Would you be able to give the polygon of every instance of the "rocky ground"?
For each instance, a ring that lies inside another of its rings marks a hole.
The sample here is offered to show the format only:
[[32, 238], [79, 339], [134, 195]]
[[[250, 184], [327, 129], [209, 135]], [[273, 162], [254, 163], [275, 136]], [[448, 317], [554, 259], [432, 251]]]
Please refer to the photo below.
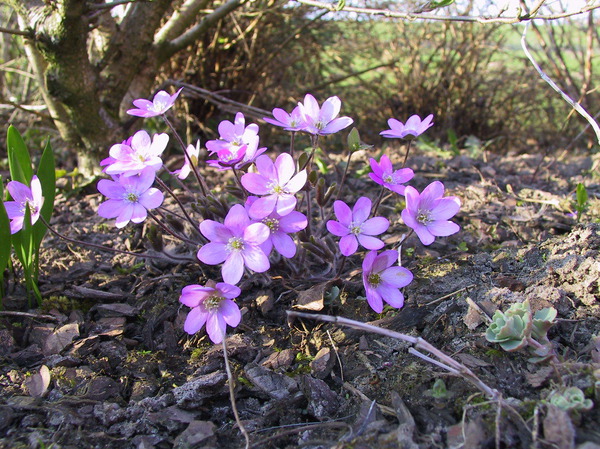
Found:
[[[227, 339], [239, 413], [254, 448], [530, 448], [600, 448], [600, 342], [592, 337], [600, 335], [600, 224], [598, 157], [483, 156], [476, 159], [463, 155], [447, 159], [417, 152], [409, 161], [417, 175], [411, 184], [420, 190], [435, 178], [443, 181], [451, 194], [459, 196], [464, 204], [457, 220], [463, 231], [423, 248], [413, 235], [403, 246], [403, 264], [412, 270], [416, 279], [404, 290], [407, 305], [398, 311], [387, 307], [379, 316], [367, 306], [361, 284], [359, 255], [349, 259], [339, 280], [327, 266], [307, 257], [305, 267], [274, 263], [274, 273], [245, 278], [240, 304], [244, 319]], [[40, 308], [29, 308], [21, 286], [12, 278], [0, 317], [0, 448], [244, 448], [244, 441], [234, 422], [221, 346], [211, 344], [203, 331], [191, 338], [181, 330], [188, 309], [177, 302], [182, 287], [218, 275], [217, 268], [173, 260], [141, 260], [128, 255], [104, 253], [48, 235], [43, 245], [40, 286], [45, 300]], [[557, 322], [548, 332], [560, 362], [532, 364], [526, 351], [508, 353], [485, 339], [485, 329], [494, 311], [528, 299], [534, 311], [553, 306], [558, 312]], [[94, 213], [102, 198], [91, 190], [69, 191], [64, 185], [52, 225], [72, 238], [134, 251], [143, 250], [147, 228], [140, 224], [119, 232]], [[475, 385], [409, 353], [410, 344], [390, 337], [308, 319], [287, 319], [287, 309], [352, 318], [426, 340], [471, 370], [483, 383], [498, 391], [502, 399], [489, 399]], [[568, 387], [578, 387], [595, 405], [590, 411], [566, 411], [548, 403], [552, 391], [562, 392]], [[393, 223], [384, 239], [393, 246], [405, 230], [399, 217], [400, 206], [388, 198], [380, 209]], [[571, 215], [576, 184], [583, 181], [589, 190], [589, 208], [578, 223]], [[358, 192], [375, 197], [373, 183], [364, 178], [350, 178], [346, 196]], [[165, 241], [167, 250], [184, 258], [192, 255]], [[365, 168], [366, 153], [354, 157], [353, 169]]]

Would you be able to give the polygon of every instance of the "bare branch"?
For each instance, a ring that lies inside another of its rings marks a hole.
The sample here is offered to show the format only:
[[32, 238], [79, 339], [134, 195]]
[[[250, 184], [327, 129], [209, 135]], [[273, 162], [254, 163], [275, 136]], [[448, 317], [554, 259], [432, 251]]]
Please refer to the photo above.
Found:
[[249, 0], [230, 0], [225, 3], [206, 16], [196, 25], [178, 37], [162, 45], [159, 51], [159, 57], [160, 61], [168, 59], [172, 55], [195, 42], [201, 35], [213, 25], [236, 9], [244, 4]]
[[174, 39], [182, 34], [195, 20], [200, 10], [205, 9], [210, 0], [186, 0], [173, 14], [156, 34], [154, 40], [155, 45], [159, 45], [170, 40]]
[[419, 19], [432, 21], [459, 22], [494, 23], [499, 23], [510, 24], [534, 20], [554, 20], [574, 16], [600, 8], [600, 5], [588, 4], [576, 11], [553, 14], [539, 15], [535, 15], [545, 0], [540, 0], [534, 7], [531, 13], [509, 17], [491, 16], [475, 16], [441, 15], [424, 13], [404, 12], [398, 12], [387, 9], [366, 8], [345, 6], [339, 10], [337, 2], [331, 3], [315, 0], [296, 0], [296, 2], [306, 5], [328, 10], [334, 12], [340, 11], [402, 19], [409, 20], [415, 20]]
[[33, 33], [29, 31], [24, 31], [0, 27], [0, 33], [4, 33], [8, 34], [24, 36], [29, 38], [33, 38]]
[[523, 51], [543, 80], [547, 83], [558, 93], [562, 96], [564, 100], [572, 106], [579, 114], [585, 118], [592, 127], [596, 135], [597, 140], [600, 144], [600, 128], [598, 124], [590, 114], [579, 104], [573, 100], [563, 91], [557, 85], [541, 68], [536, 62], [526, 46], [526, 35], [529, 23], [524, 28], [521, 40], [521, 44]]
[[[117, 6], [130, 3], [139, 2], [139, 0], [118, 0], [113, 2], [102, 4], [92, 4], [87, 7], [91, 10], [98, 10], [111, 9]], [[150, 1], [148, 0], [142, 0], [145, 1]]]

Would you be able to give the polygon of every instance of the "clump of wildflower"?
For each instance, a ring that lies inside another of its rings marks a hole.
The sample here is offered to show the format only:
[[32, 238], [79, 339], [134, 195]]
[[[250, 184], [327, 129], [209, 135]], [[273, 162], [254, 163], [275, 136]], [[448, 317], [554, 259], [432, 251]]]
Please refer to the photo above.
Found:
[[372, 173], [368, 173], [372, 180], [390, 190], [403, 195], [405, 191], [406, 186], [402, 185], [414, 177], [414, 173], [412, 169], [408, 168], [402, 168], [394, 171], [391, 161], [387, 155], [383, 155], [381, 158], [379, 163], [373, 158], [370, 159], [370, 165], [372, 169]]
[[413, 115], [407, 120], [405, 124], [394, 118], [389, 118], [388, 123], [391, 129], [380, 132], [381, 135], [387, 138], [399, 138], [403, 139], [408, 138], [416, 138], [432, 126], [433, 114], [429, 114], [422, 122], [418, 115]]
[[165, 91], [159, 91], [154, 97], [152, 101], [145, 99], [139, 99], [132, 101], [136, 108], [127, 110], [128, 115], [147, 118], [162, 115], [173, 106], [173, 105], [183, 88], [180, 88], [175, 94], [170, 95]]
[[98, 214], [104, 218], [116, 218], [115, 227], [120, 228], [125, 226], [131, 221], [135, 223], [142, 223], [147, 217], [147, 211], [158, 207], [162, 204], [164, 197], [163, 193], [158, 189], [151, 187], [155, 179], [155, 171], [151, 168], [147, 168], [141, 171], [140, 176], [115, 176], [113, 180], [104, 179], [99, 181], [97, 189], [109, 199], [101, 204], [98, 209]]
[[233, 300], [242, 292], [239, 287], [225, 283], [215, 283], [210, 281], [204, 286], [195, 284], [184, 287], [179, 301], [192, 309], [188, 314], [184, 326], [184, 331], [191, 335], [196, 334], [206, 323], [206, 330], [212, 342], [216, 344], [221, 343], [224, 338], [227, 325], [235, 327], [240, 323], [241, 315], [239, 308]]
[[460, 209], [460, 201], [456, 196], [444, 197], [444, 184], [438, 181], [434, 181], [425, 188], [421, 194], [414, 188], [410, 186], [406, 187], [404, 193], [406, 200], [406, 207], [401, 214], [403, 220], [406, 225], [414, 230], [421, 242], [425, 245], [430, 245], [435, 239], [435, 237], [452, 235], [461, 229], [456, 223], [449, 221]]
[[204, 263], [211, 265], [219, 264], [224, 262], [221, 273], [224, 281], [229, 284], [236, 284], [241, 279], [245, 266], [254, 271], [259, 272], [267, 271], [270, 267], [268, 258], [259, 246], [269, 238], [270, 230], [264, 223], [252, 223], [243, 205], [235, 204], [229, 211], [222, 224], [212, 220], [204, 220], [200, 225], [200, 231], [210, 242], [201, 247], [197, 254], [198, 259]]
[[380, 249], [384, 246], [384, 242], [373, 236], [381, 234], [389, 228], [389, 221], [383, 217], [378, 217], [368, 218], [371, 211], [371, 200], [367, 197], [360, 197], [351, 210], [347, 204], [342, 201], [338, 200], [334, 202], [334, 211], [338, 221], [330, 220], [327, 223], [327, 229], [334, 235], [341, 237], [339, 244], [341, 252], [344, 256], [349, 256], [353, 254], [357, 251], [359, 243], [368, 250], [376, 250]]
[[33, 175], [31, 182], [31, 187], [17, 181], [10, 181], [7, 185], [7, 189], [14, 201], [8, 201], [4, 202], [7, 215], [10, 220], [10, 228], [11, 234], [15, 234], [23, 228], [26, 209], [29, 208], [32, 225], [36, 223], [39, 218], [42, 205], [44, 201], [42, 194], [41, 184], [37, 176]]
[[402, 293], [399, 289], [408, 285], [413, 279], [413, 274], [407, 269], [403, 267], [395, 265], [398, 258], [398, 252], [395, 250], [387, 250], [378, 255], [376, 251], [372, 251], [367, 254], [362, 264], [363, 274], [362, 273], [363, 284], [365, 288], [367, 301], [373, 310], [378, 313], [383, 312], [383, 303], [384, 301], [393, 307], [400, 308], [404, 305], [404, 297]]
[[142, 170], [148, 167], [152, 168], [154, 172], [158, 171], [162, 166], [162, 161], [161, 156], [166, 147], [170, 137], [165, 133], [155, 134], [152, 139], [146, 131], [142, 130], [135, 133], [127, 143], [114, 144], [109, 151], [110, 157], [102, 161], [100, 165], [106, 165], [104, 172], [110, 175], [117, 175], [132, 176], [140, 174]]
[[341, 101], [337, 96], [329, 97], [320, 108], [316, 99], [310, 94], [305, 94], [304, 103], [298, 103], [300, 113], [302, 120], [305, 124], [302, 130], [314, 135], [326, 135], [335, 133], [351, 125], [354, 121], [349, 117], [338, 117], [341, 107]]
[[287, 215], [295, 208], [297, 201], [295, 194], [305, 185], [307, 177], [306, 169], [295, 174], [295, 164], [293, 159], [287, 152], [278, 156], [275, 163], [266, 155], [259, 156], [255, 162], [258, 173], [245, 173], [240, 180], [244, 188], [255, 195], [264, 195], [252, 203], [250, 210], [250, 214], [258, 219], [263, 218], [275, 211], [281, 216]]

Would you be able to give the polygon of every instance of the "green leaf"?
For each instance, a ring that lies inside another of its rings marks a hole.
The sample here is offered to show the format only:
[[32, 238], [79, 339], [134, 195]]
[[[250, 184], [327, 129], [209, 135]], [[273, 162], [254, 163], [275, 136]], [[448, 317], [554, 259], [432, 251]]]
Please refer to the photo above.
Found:
[[454, 0], [442, 0], [438, 1], [431, 1], [430, 3], [430, 7], [435, 9], [436, 8], [440, 8], [448, 6], [454, 3]]
[[346, 4], [346, 0], [338, 0], [338, 2], [335, 7], [336, 11], [339, 11], [343, 10]]
[[[3, 285], [4, 287], [4, 272], [10, 259], [11, 251], [11, 243], [10, 222], [5, 209], [4, 203], [0, 201], [0, 296], [4, 297]], [[2, 178], [0, 175], [0, 198], [4, 200], [4, 192]]]
[[578, 183], [577, 187], [576, 188], [576, 197], [578, 206], [582, 208], [585, 206], [588, 200], [588, 195], [585, 187], [582, 183]]
[[[45, 146], [40, 162], [37, 173], [41, 185], [44, 201], [40, 213], [44, 220], [49, 223], [53, 212], [55, 197], [56, 179], [55, 162], [53, 152], [49, 140]], [[35, 250], [39, 252], [39, 247], [43, 238], [47, 231], [45, 224], [40, 219], [34, 226], [34, 242]]]
[[360, 138], [359, 133], [356, 127], [354, 127], [350, 132], [347, 138], [347, 144], [350, 151], [354, 152], [361, 148], [360, 147]]
[[10, 173], [12, 181], [17, 181], [30, 186], [31, 179], [33, 175], [31, 160], [28, 150], [21, 136], [15, 127], [10, 125], [7, 132], [7, 149]]

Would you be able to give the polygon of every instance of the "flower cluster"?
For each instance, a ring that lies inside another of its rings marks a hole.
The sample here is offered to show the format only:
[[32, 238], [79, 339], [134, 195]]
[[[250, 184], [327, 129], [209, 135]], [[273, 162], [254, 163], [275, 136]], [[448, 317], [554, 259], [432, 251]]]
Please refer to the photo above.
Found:
[[[200, 204], [222, 204], [225, 208], [193, 209], [197, 211], [210, 210], [211, 215], [195, 222], [175, 194], [157, 175], [163, 167], [162, 155], [170, 141], [167, 134], [158, 133], [152, 136], [142, 130], [110, 148], [108, 157], [101, 164], [105, 173], [113, 178], [99, 181], [98, 190], [108, 198], [97, 210], [102, 217], [115, 219], [118, 229], [130, 222], [141, 223], [150, 215], [165, 230], [189, 244], [198, 244], [196, 258], [206, 265], [220, 265], [222, 283], [210, 280], [203, 285], [189, 285], [182, 290], [179, 302], [191, 308], [183, 329], [191, 335], [205, 327], [210, 339], [217, 344], [223, 340], [227, 326], [236, 327], [242, 318], [235, 300], [242, 293], [237, 285], [247, 272], [265, 273], [275, 264], [284, 264], [299, 253], [298, 238], [309, 252], [324, 235], [325, 229], [338, 238], [342, 257], [350, 257], [363, 248], [367, 251], [362, 264], [362, 276], [367, 302], [374, 311], [382, 313], [384, 302], [397, 309], [405, 304], [402, 289], [412, 281], [413, 274], [399, 263], [400, 253], [395, 249], [379, 251], [386, 245], [381, 237], [390, 227], [389, 219], [375, 214], [386, 190], [405, 197], [406, 206], [401, 215], [404, 222], [425, 245], [430, 245], [437, 237], [451, 235], [459, 230], [458, 225], [448, 220], [459, 211], [460, 201], [455, 197], [444, 197], [444, 185], [436, 180], [421, 193], [407, 184], [415, 175], [410, 168], [395, 169], [387, 155], [369, 161], [371, 169], [370, 178], [382, 188], [375, 205], [369, 196], [362, 196], [351, 206], [336, 197], [331, 214], [337, 219], [326, 219], [323, 207], [333, 191], [323, 196], [323, 180], [310, 174], [318, 138], [332, 134], [349, 127], [353, 122], [350, 117], [340, 116], [341, 100], [334, 95], [320, 104], [310, 93], [289, 113], [277, 107], [265, 121], [293, 133], [309, 134], [313, 148], [295, 161], [293, 148], [272, 159], [260, 145], [258, 124], [247, 124], [245, 115], [238, 111], [233, 121], [224, 120], [218, 126], [218, 138], [204, 143], [209, 155], [207, 162], [201, 161], [201, 142], [187, 146], [178, 138], [185, 156], [184, 166], [170, 173], [180, 182], [194, 172], [203, 192]], [[214, 191], [207, 190], [197, 165], [204, 163], [220, 171], [231, 170], [238, 185], [239, 202], [231, 205], [219, 202]], [[181, 93], [181, 89], [172, 95], [160, 90], [152, 100], [138, 99], [127, 113], [139, 117], [162, 116], [173, 130], [165, 115]], [[414, 139], [433, 125], [431, 115], [422, 121], [415, 114], [405, 124], [394, 119], [387, 121], [391, 129], [381, 133], [384, 137]], [[152, 209], [158, 209], [159, 215], [168, 214], [186, 218], [199, 232], [205, 243], [185, 237], [159, 220]], [[322, 222], [321, 228], [310, 228], [315, 216], [312, 211], [310, 191], [318, 185], [317, 200]], [[172, 196], [183, 211], [177, 214], [162, 206], [165, 194], [153, 186], [155, 182]], [[39, 197], [12, 195], [19, 204], [39, 204]], [[361, 144], [356, 130], [352, 130], [353, 140], [361, 148], [370, 148]], [[302, 251], [302, 259], [306, 260], [306, 251]], [[340, 275], [343, 262], [337, 268]]]

